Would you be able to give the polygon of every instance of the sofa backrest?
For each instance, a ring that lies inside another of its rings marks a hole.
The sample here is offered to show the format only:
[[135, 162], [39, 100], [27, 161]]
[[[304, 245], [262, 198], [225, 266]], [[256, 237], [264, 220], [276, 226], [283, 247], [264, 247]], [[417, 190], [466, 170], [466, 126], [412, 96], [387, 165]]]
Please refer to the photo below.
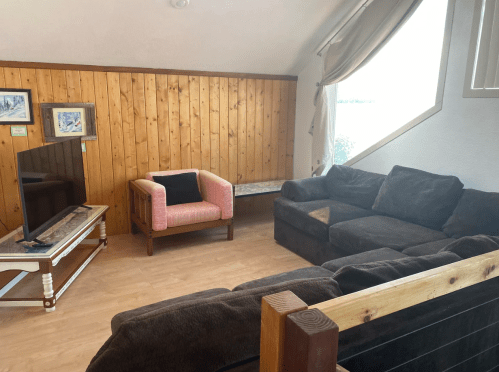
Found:
[[443, 232], [450, 237], [455, 238], [460, 238], [464, 236], [470, 236], [480, 234], [499, 236], [499, 193], [495, 192], [487, 192], [471, 189], [465, 189], [457, 205], [452, 214], [442, 228]]
[[337, 284], [332, 278], [318, 278], [314, 279], [296, 280], [264, 287], [227, 293], [194, 301], [188, 301], [160, 308], [134, 317], [123, 322], [100, 349], [89, 365], [87, 372], [131, 372], [176, 371], [181, 370], [185, 372], [213, 371], [254, 358], [259, 356], [261, 304], [263, 296], [289, 290], [296, 294], [309, 305], [332, 299], [342, 294]]
[[325, 177], [330, 198], [345, 203], [353, 205], [366, 209], [371, 209], [378, 194], [379, 190], [385, 179], [385, 175], [369, 172], [341, 165], [333, 165]]

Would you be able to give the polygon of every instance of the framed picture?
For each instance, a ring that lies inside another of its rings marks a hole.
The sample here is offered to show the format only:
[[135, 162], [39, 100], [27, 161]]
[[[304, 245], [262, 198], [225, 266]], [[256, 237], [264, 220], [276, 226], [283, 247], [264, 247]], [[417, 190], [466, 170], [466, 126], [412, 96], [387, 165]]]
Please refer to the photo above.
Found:
[[34, 124], [32, 99], [31, 96], [31, 90], [27, 89], [2, 89], [0, 91], [0, 125], [23, 124]]
[[82, 140], [94, 140], [97, 138], [95, 124], [95, 107], [93, 103], [41, 103], [42, 116], [45, 138], [45, 142], [55, 142], [77, 137], [81, 137]]

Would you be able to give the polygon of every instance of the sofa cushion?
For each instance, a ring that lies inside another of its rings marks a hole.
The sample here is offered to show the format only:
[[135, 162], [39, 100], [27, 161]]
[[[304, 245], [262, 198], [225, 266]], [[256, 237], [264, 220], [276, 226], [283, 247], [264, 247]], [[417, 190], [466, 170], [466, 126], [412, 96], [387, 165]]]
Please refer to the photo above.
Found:
[[153, 176], [154, 181], [164, 186], [166, 191], [166, 202], [167, 206], [187, 203], [200, 202], [203, 200], [200, 194], [197, 179], [197, 174], [194, 172], [186, 172], [188, 173], [183, 173], [165, 176]]
[[334, 165], [327, 174], [327, 185], [330, 197], [335, 200], [367, 209], [371, 209], [386, 176], [380, 174], [368, 172], [341, 165]]
[[356, 265], [346, 266], [337, 271], [333, 278], [337, 281], [344, 295], [348, 294], [408, 276], [424, 271], [456, 262], [461, 260], [461, 257], [451, 252], [441, 252], [437, 254], [420, 257], [409, 257], [395, 260], [374, 262], [370, 263]]
[[151, 311], [123, 322], [116, 332], [110, 336], [91, 361], [86, 372], [136, 372], [177, 371], [181, 367], [182, 372], [212, 371], [259, 356], [261, 317], [261, 301], [263, 296], [290, 290], [310, 306], [336, 297], [341, 294], [337, 284], [332, 278], [317, 278], [315, 279], [297, 280], [255, 289], [227, 293], [195, 301], [189, 301]]
[[286, 198], [296, 202], [301, 202], [315, 200], [325, 199], [329, 198], [326, 180], [326, 176], [321, 176], [319, 177], [313, 177], [302, 179], [285, 181], [282, 186], [281, 191], [281, 195]]
[[320, 241], [328, 241], [329, 237], [328, 229], [332, 225], [341, 221], [345, 221], [361, 217], [370, 216], [374, 214], [371, 210], [367, 210], [337, 201], [328, 199], [317, 200], [305, 202], [294, 202], [286, 198], [281, 197], [274, 200], [274, 215], [278, 218], [303, 231], [313, 236]]
[[344, 257], [329, 261], [323, 264], [322, 267], [328, 270], [335, 272], [344, 266], [351, 265], [368, 263], [373, 262], [398, 259], [408, 257], [404, 254], [389, 248], [381, 248], [374, 250], [352, 255]]
[[167, 226], [172, 227], [217, 220], [221, 218], [221, 214], [222, 212], [220, 207], [206, 201], [201, 201], [201, 202], [181, 204], [174, 205], [167, 208]]
[[155, 310], [189, 301], [193, 301], [205, 298], [213, 297], [221, 294], [230, 292], [230, 290], [225, 288], [215, 288], [190, 294], [183, 296], [170, 299], [158, 302], [130, 310], [119, 313], [114, 316], [111, 321], [111, 327], [112, 333], [116, 332], [122, 323], [135, 317], [149, 312]]
[[442, 230], [450, 237], [454, 238], [482, 234], [499, 236], [499, 193], [493, 192], [487, 192], [471, 189], [465, 189], [453, 213], [444, 225]]
[[401, 251], [406, 248], [428, 242], [445, 239], [447, 237], [443, 232], [437, 231], [418, 225], [385, 216], [371, 216], [338, 223], [330, 227], [329, 232], [330, 241], [333, 245], [353, 254], [360, 253], [384, 247], [386, 247]]
[[452, 252], [460, 256], [461, 258], [466, 259], [487, 253], [498, 250], [499, 248], [499, 236], [475, 235], [477, 236], [463, 237], [456, 240], [452, 243], [441, 249], [441, 252]]
[[319, 266], [312, 266], [282, 273], [247, 282], [239, 285], [234, 288], [233, 291], [236, 291], [261, 287], [277, 284], [292, 280], [300, 279], [304, 279], [326, 277], [331, 277], [335, 274], [326, 269]]
[[394, 166], [381, 187], [372, 209], [380, 213], [434, 229], [440, 229], [452, 213], [457, 204], [462, 193], [463, 184], [456, 176], [444, 176], [430, 173], [415, 169], [399, 166]]
[[454, 241], [456, 239], [449, 238], [440, 240], [426, 243], [407, 248], [401, 252], [409, 256], [415, 256], [415, 257], [435, 254], [439, 252], [443, 248]]

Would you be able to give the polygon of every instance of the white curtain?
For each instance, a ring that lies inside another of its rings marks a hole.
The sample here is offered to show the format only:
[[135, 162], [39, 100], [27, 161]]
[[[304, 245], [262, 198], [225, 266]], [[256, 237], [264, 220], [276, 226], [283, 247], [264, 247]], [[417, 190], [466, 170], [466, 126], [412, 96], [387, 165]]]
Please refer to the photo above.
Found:
[[[312, 175], [321, 175], [328, 163], [332, 164], [334, 160], [334, 108], [328, 107], [327, 86], [335, 84], [345, 79], [372, 59], [376, 54], [411, 16], [423, 0], [368, 0], [353, 17], [349, 19], [329, 43], [330, 45], [323, 57], [323, 76], [318, 88], [314, 99], [315, 113], [309, 133], [313, 135], [312, 146]], [[329, 102], [336, 102], [336, 97], [331, 97]], [[333, 95], [337, 95], [334, 88]]]

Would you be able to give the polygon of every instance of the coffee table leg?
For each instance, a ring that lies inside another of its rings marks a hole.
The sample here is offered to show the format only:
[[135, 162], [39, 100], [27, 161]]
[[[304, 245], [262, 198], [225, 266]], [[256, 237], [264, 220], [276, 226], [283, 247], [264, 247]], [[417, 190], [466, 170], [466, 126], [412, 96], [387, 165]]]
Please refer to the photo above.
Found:
[[40, 263], [40, 268], [42, 272], [42, 280], [44, 291], [44, 306], [46, 311], [49, 312], [55, 311], [55, 300], [53, 288], [52, 271], [52, 265], [51, 261], [46, 263]]
[[104, 243], [103, 249], [106, 249], [107, 247], [108, 241], [107, 243], [106, 227], [105, 223], [106, 219], [106, 215], [104, 213], [101, 223], [99, 224], [100, 232], [100, 242], [103, 243]]

